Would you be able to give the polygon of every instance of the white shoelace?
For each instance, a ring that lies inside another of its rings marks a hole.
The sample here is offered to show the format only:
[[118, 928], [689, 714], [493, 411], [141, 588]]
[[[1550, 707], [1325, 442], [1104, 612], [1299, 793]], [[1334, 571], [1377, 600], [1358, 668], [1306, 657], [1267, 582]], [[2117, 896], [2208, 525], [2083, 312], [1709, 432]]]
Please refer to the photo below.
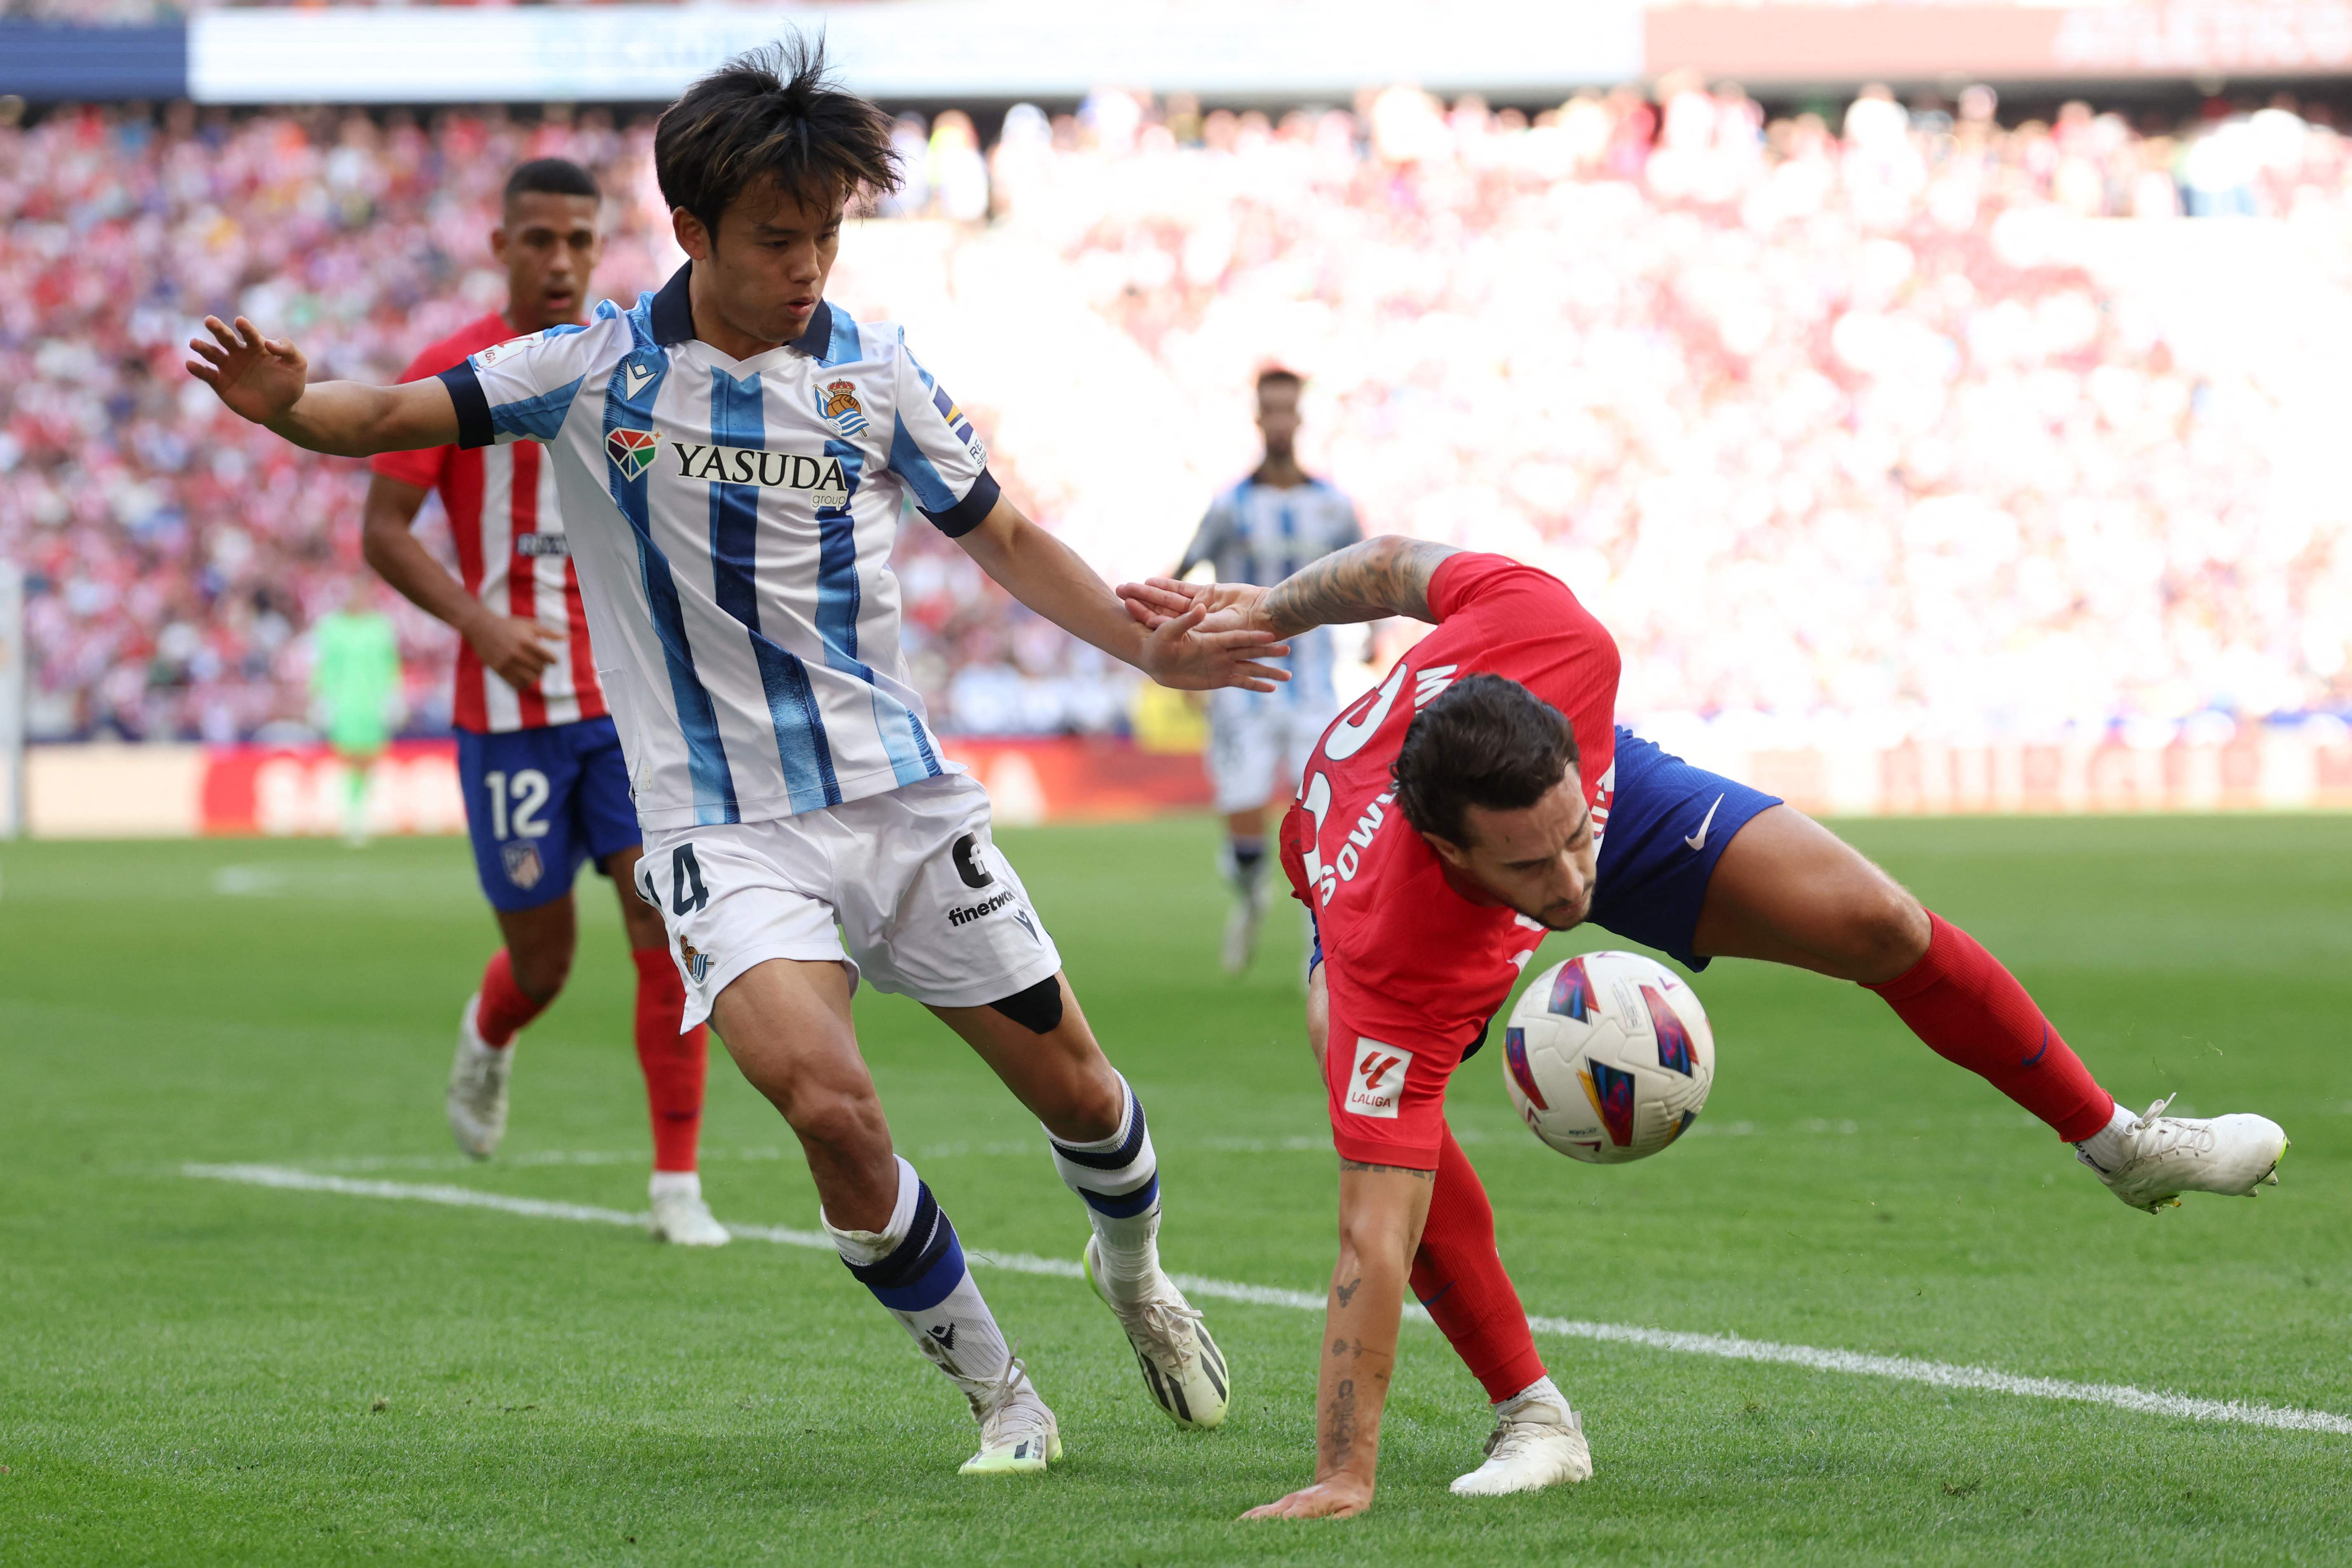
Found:
[[1026, 1379], [1025, 1364], [1012, 1347], [1003, 1373], [973, 1404], [981, 1424], [983, 1449], [1010, 1446], [1029, 1436], [1042, 1439], [1045, 1430], [1045, 1412], [1042, 1401], [1035, 1398], [1031, 1385], [1032, 1400], [1024, 1403], [1018, 1396]]
[[1552, 1418], [1552, 1406], [1532, 1404], [1522, 1407], [1522, 1413], [1498, 1415], [1497, 1426], [1487, 1440], [1485, 1451], [1490, 1458], [1508, 1458], [1516, 1449], [1545, 1432], [1558, 1430], [1569, 1426], [1569, 1421]]
[[2133, 1160], [2157, 1157], [2185, 1147], [2200, 1153], [2210, 1152], [2215, 1138], [2210, 1127], [2195, 1126], [2182, 1120], [2161, 1116], [2178, 1094], [2169, 1095], [2152, 1105], [2145, 1114], [2132, 1123], [2128, 1131], [2134, 1142], [2129, 1153]]
[[1192, 1328], [1205, 1320], [1202, 1311], [1157, 1294], [1141, 1304], [1136, 1315], [1139, 1326], [1172, 1360], [1180, 1372], [1190, 1365], [1198, 1354], [1198, 1337]]

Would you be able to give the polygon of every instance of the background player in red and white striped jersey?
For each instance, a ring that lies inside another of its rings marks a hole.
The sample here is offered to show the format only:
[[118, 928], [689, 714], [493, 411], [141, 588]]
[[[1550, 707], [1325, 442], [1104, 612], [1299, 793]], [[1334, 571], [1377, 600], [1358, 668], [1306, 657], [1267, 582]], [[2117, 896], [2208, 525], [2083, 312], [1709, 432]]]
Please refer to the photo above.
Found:
[[[487, 1159], [505, 1131], [508, 1073], [516, 1033], [555, 998], [567, 978], [577, 942], [572, 880], [584, 858], [614, 880], [638, 978], [634, 1035], [650, 1102], [655, 1147], [653, 1223], [657, 1238], [705, 1246], [729, 1239], [701, 1199], [696, 1160], [708, 1059], [706, 1028], [679, 1033], [685, 993], [658, 915], [634, 894], [633, 873], [642, 845], [625, 765], [600, 683], [551, 469], [540, 445], [523, 441], [468, 450], [453, 446], [375, 457], [362, 528], [365, 559], [394, 588], [461, 634], [453, 716], [477, 868], [505, 939], [464, 1011], [446, 1103], [452, 1132], [466, 1152]], [[537, 159], [513, 171], [490, 248], [509, 272], [509, 305], [425, 349], [403, 374], [404, 382], [433, 375], [498, 342], [581, 321], [603, 242], [600, 192], [588, 171], [562, 159]], [[440, 492], [462, 574], [455, 578], [414, 538], [411, 528], [428, 490]]]

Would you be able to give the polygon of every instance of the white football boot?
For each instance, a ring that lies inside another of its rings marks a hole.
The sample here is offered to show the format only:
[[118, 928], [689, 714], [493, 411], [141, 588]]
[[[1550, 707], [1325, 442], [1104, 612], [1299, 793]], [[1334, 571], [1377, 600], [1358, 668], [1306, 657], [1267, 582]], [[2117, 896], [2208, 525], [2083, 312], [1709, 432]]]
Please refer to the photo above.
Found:
[[1026, 1376], [1025, 1367], [1017, 1355], [1009, 1357], [1003, 1374], [984, 1394], [967, 1396], [981, 1427], [981, 1449], [959, 1468], [966, 1475], [1040, 1473], [1063, 1457], [1056, 1419]]
[[690, 1247], [713, 1247], [729, 1244], [731, 1235], [714, 1216], [698, 1189], [657, 1186], [650, 1194], [651, 1234], [656, 1241]]
[[1455, 1496], [1497, 1496], [1580, 1482], [1592, 1476], [1592, 1462], [1579, 1415], [1563, 1402], [1554, 1403], [1556, 1390], [1510, 1400], [1496, 1408], [1496, 1426], [1485, 1445], [1487, 1459], [1475, 1470], [1454, 1479], [1449, 1489]]
[[2277, 1185], [2276, 1168], [2289, 1142], [2281, 1126], [2263, 1116], [2241, 1113], [2205, 1119], [2163, 1116], [2173, 1097], [2168, 1096], [2119, 1131], [2120, 1154], [2105, 1166], [2092, 1157], [2089, 1140], [2076, 1152], [2122, 1202], [2150, 1213], [2179, 1205], [2181, 1194], [2190, 1191], [2253, 1197], [2263, 1184]]
[[488, 1160], [502, 1140], [508, 1115], [508, 1080], [518, 1039], [496, 1049], [485, 1045], [476, 1026], [480, 997], [478, 992], [467, 1000], [461, 1016], [459, 1037], [447, 1083], [445, 1104], [449, 1128], [459, 1149], [476, 1160]]
[[1089, 1237], [1084, 1254], [1084, 1271], [1088, 1283], [1113, 1311], [1129, 1341], [1146, 1384], [1161, 1408], [1182, 1428], [1213, 1429], [1224, 1420], [1229, 1404], [1230, 1375], [1224, 1360], [1206, 1328], [1202, 1313], [1191, 1306], [1177, 1287], [1161, 1273], [1149, 1293], [1134, 1303], [1121, 1303], [1104, 1288], [1099, 1275], [1098, 1237]]

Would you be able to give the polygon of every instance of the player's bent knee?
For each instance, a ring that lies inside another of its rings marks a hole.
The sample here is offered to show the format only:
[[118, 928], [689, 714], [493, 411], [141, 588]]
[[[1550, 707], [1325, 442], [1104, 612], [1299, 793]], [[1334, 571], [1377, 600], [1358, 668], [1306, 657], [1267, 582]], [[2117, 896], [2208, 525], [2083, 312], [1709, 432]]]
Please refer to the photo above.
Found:
[[796, 1096], [785, 1111], [786, 1120], [802, 1141], [841, 1154], [853, 1153], [870, 1144], [888, 1148], [888, 1131], [878, 1100], [870, 1094], [858, 1095], [835, 1091], [819, 1091]]
[[1064, 1005], [1060, 979], [1058, 974], [1050, 976], [1025, 989], [989, 1004], [992, 1009], [1039, 1036], [1049, 1035], [1058, 1028], [1064, 1016]]
[[1925, 954], [1932, 931], [1927, 912], [1913, 895], [1880, 873], [1868, 891], [1858, 899], [1848, 925], [1852, 962], [1873, 983], [1893, 978], [1909, 969]]

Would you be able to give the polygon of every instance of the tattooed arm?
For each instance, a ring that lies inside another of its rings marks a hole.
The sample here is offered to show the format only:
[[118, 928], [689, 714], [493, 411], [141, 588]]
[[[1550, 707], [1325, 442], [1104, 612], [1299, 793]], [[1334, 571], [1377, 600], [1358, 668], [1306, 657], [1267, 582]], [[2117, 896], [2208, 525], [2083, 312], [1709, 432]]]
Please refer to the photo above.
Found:
[[1433, 1190], [1433, 1171], [1340, 1161], [1340, 1254], [1333, 1274], [1322, 1345], [1317, 1412], [1318, 1459], [1315, 1484], [1247, 1513], [1244, 1518], [1348, 1517], [1368, 1509], [1373, 1494], [1381, 1420], [1395, 1360], [1407, 1278]]
[[1131, 616], [1149, 628], [1201, 603], [1212, 613], [1202, 625], [1206, 630], [1239, 629], [1290, 637], [1318, 626], [1371, 621], [1396, 615], [1433, 622], [1427, 597], [1430, 580], [1440, 563], [1458, 552], [1453, 547], [1383, 534], [1324, 556], [1271, 588], [1244, 584], [1187, 584], [1168, 577], [1121, 585], [1118, 591]]

